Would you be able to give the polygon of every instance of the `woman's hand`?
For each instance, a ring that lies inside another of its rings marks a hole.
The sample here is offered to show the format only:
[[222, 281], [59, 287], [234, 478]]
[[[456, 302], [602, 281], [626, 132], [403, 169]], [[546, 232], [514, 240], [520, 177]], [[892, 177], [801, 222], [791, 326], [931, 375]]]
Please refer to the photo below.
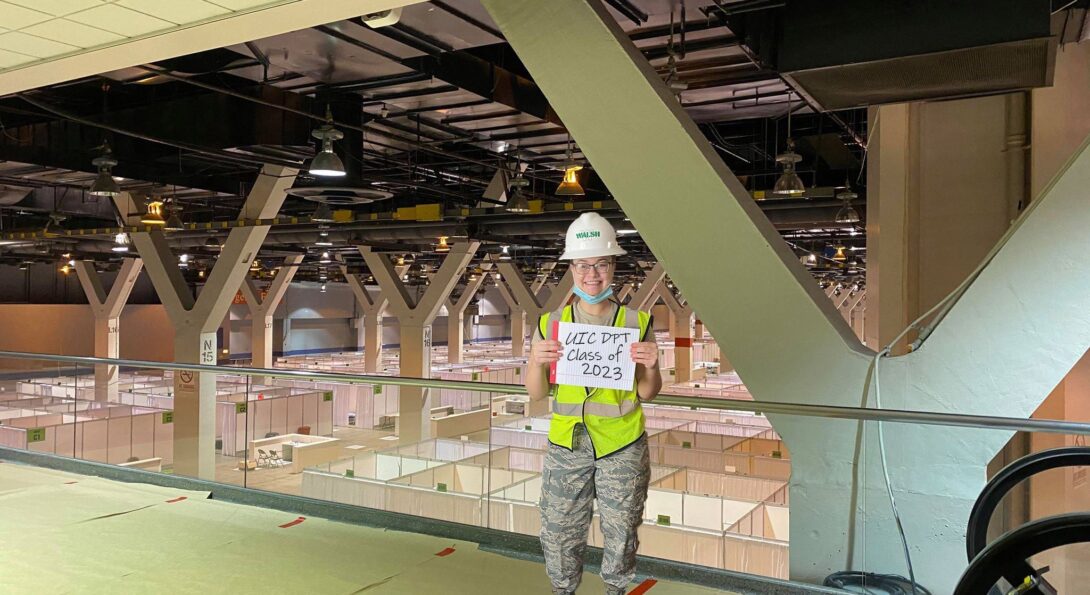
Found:
[[542, 339], [533, 344], [530, 355], [530, 363], [534, 365], [543, 365], [555, 363], [561, 358], [562, 352], [561, 344], [559, 341]]
[[636, 364], [640, 364], [649, 369], [654, 367], [658, 361], [658, 345], [654, 342], [637, 342], [630, 345], [630, 357]]

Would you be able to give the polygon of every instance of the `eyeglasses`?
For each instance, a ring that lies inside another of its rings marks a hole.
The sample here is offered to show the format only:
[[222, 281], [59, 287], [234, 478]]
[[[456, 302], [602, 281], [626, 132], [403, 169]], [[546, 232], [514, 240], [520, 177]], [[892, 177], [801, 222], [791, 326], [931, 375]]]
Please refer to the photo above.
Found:
[[613, 264], [612, 262], [604, 261], [600, 261], [595, 263], [573, 263], [572, 268], [576, 274], [586, 276], [592, 269], [603, 275], [609, 272]]

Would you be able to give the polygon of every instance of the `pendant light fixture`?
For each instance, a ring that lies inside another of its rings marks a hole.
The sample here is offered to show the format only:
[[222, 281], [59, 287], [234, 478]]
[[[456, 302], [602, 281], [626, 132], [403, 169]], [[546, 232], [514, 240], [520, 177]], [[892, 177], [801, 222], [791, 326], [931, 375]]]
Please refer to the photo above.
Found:
[[162, 210], [163, 202], [156, 197], [154, 197], [147, 201], [145, 214], [141, 217], [141, 223], [147, 225], [160, 227], [165, 226], [167, 222], [162, 215]]
[[848, 181], [846, 181], [846, 185], [844, 190], [836, 195], [842, 202], [842, 206], [835, 217], [835, 222], [845, 224], [852, 224], [860, 222], [861, 218], [857, 210], [853, 207], [851, 203], [858, 198], [858, 195], [852, 190]]
[[125, 253], [129, 251], [129, 239], [127, 233], [122, 232], [117, 234], [115, 237], [115, 242], [111, 249], [114, 252], [121, 253]]
[[435, 252], [440, 253], [445, 253], [450, 251], [450, 247], [447, 241], [449, 236], [438, 236], [438, 243], [435, 249]]
[[326, 223], [334, 222], [334, 217], [331, 209], [326, 202], [321, 202], [310, 218], [311, 222]]
[[333, 150], [333, 142], [343, 138], [343, 133], [333, 127], [333, 120], [330, 105], [326, 105], [326, 121], [324, 125], [312, 131], [312, 136], [320, 140], [322, 144], [321, 150], [312, 160], [308, 172], [313, 175], [328, 177], [341, 177], [347, 175], [342, 161]]
[[801, 162], [802, 158], [795, 150], [795, 143], [791, 135], [791, 93], [788, 94], [787, 150], [776, 157], [776, 161], [782, 165], [784, 170], [780, 177], [776, 180], [773, 190], [773, 194], [791, 197], [801, 197], [806, 191], [805, 186], [795, 171], [795, 164]]
[[92, 160], [92, 164], [97, 168], [97, 176], [91, 186], [89, 192], [92, 196], [107, 197], [111, 197], [119, 195], [121, 190], [117, 182], [113, 179], [112, 172], [112, 167], [116, 166], [118, 162], [114, 157], [108, 143], [104, 141], [102, 147], [103, 151], [101, 155]]
[[845, 253], [846, 248], [842, 245], [835, 246], [835, 252], [833, 256], [832, 255], [832, 260], [836, 261], [841, 263], [846, 262], [847, 258], [846, 251]]
[[324, 251], [321, 255], [319, 261], [322, 264], [328, 264], [332, 262], [329, 251]]
[[510, 213], [523, 214], [530, 212], [529, 203], [524, 193], [523, 189], [529, 187], [530, 182], [523, 174], [520, 157], [517, 147], [515, 153], [516, 153], [515, 175], [508, 183], [508, 187], [510, 194], [508, 197], [505, 210]]
[[204, 248], [215, 251], [222, 249], [222, 246], [216, 236], [209, 236], [204, 243]]
[[319, 231], [319, 239], [315, 242], [315, 246], [324, 247], [330, 247], [334, 245], [332, 241], [330, 240], [328, 231]]
[[557, 189], [556, 196], [581, 196], [585, 195], [585, 191], [579, 182], [577, 174], [583, 167], [575, 162], [573, 155], [573, 142], [569, 133], [568, 138], [567, 155], [564, 167], [564, 177]]
[[511, 256], [509, 250], [510, 247], [507, 245], [503, 245], [501, 248], [501, 252], [499, 258], [500, 261], [511, 261]]
[[164, 231], [180, 231], [184, 230], [184, 225], [177, 213], [177, 211], [172, 200], [169, 210], [170, 214], [167, 218], [163, 228]]

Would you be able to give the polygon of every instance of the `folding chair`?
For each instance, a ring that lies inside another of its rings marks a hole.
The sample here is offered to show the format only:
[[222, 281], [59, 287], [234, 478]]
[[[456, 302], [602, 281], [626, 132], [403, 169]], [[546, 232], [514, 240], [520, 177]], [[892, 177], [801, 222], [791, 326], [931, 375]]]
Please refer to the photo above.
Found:
[[287, 462], [281, 456], [280, 452], [276, 451], [270, 451], [269, 458], [270, 463], [274, 464], [278, 467], [287, 464]]
[[266, 467], [271, 466], [272, 462], [272, 459], [268, 453], [262, 449], [257, 449], [258, 455], [258, 467], [262, 466], [263, 462]]

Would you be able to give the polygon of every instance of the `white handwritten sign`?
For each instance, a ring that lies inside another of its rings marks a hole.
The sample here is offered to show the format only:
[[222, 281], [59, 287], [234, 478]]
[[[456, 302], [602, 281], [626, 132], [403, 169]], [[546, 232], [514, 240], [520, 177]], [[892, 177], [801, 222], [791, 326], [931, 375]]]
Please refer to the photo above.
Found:
[[554, 383], [595, 388], [608, 388], [622, 390], [633, 390], [635, 383], [635, 364], [631, 357], [629, 345], [640, 340], [638, 329], [561, 322], [556, 325], [556, 338], [562, 345], [562, 356], [555, 369]]

